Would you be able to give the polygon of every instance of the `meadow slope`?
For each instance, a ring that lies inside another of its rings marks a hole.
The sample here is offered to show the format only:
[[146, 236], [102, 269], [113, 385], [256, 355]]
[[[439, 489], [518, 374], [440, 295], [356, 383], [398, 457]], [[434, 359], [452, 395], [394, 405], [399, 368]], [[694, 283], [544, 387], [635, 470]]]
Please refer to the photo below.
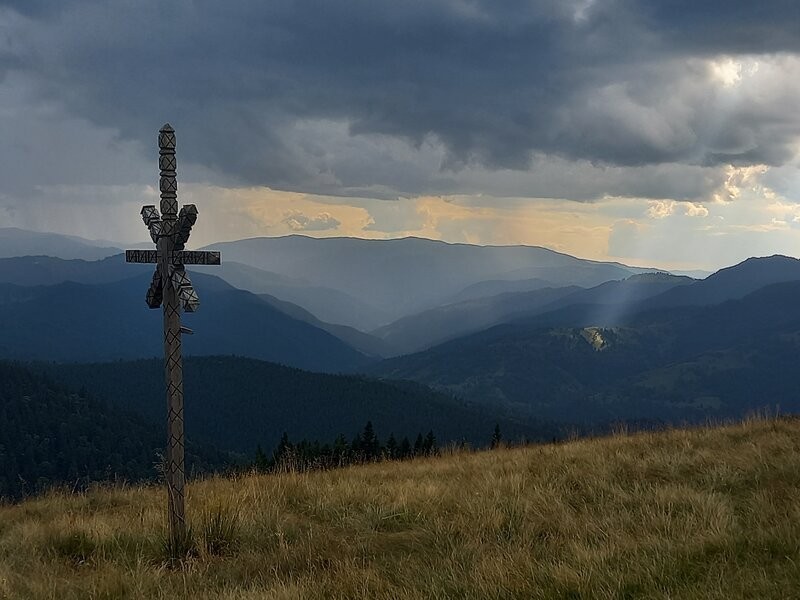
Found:
[[97, 488], [82, 494], [56, 493], [0, 508], [0, 598], [224, 598], [228, 600], [310, 598], [497, 598], [673, 598], [794, 598], [800, 587], [800, 419], [756, 419], [730, 426], [627, 435], [559, 444], [451, 455], [402, 463], [383, 463], [326, 472], [215, 478], [191, 484], [188, 497], [196, 549], [188, 560], [169, 567], [162, 551], [164, 494], [160, 488]]

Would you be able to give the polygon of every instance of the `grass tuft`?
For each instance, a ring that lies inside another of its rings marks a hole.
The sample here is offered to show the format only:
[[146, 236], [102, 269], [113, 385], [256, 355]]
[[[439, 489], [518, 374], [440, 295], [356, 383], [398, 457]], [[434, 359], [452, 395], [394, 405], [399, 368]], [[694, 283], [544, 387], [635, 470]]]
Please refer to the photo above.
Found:
[[165, 531], [162, 536], [161, 541], [162, 558], [164, 563], [172, 567], [182, 567], [189, 561], [198, 555], [198, 551], [193, 530], [191, 526], [187, 525], [182, 535], [172, 536], [169, 531]]
[[224, 556], [233, 553], [239, 542], [239, 519], [237, 511], [217, 505], [204, 515], [202, 530], [202, 536], [203, 548], [208, 555], [215, 556]]
[[81, 565], [90, 561], [93, 556], [97, 546], [93, 539], [83, 530], [65, 532], [53, 531], [48, 534], [46, 541], [46, 546], [50, 553], [59, 558], [64, 559], [76, 565]]

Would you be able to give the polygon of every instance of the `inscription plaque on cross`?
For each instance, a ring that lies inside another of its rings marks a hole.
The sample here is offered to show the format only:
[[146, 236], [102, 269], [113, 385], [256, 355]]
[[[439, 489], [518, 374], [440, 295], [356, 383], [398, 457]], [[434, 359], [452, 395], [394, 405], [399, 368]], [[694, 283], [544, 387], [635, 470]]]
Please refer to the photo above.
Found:
[[160, 211], [153, 205], [144, 206], [140, 213], [157, 250], [126, 250], [126, 262], [157, 264], [152, 282], [146, 294], [146, 303], [152, 310], [163, 306], [163, 324], [168, 426], [165, 472], [168, 495], [168, 506], [170, 537], [175, 549], [184, 539], [186, 528], [185, 518], [184, 411], [181, 340], [181, 334], [191, 332], [181, 326], [180, 311], [194, 312], [199, 306], [199, 299], [185, 270], [185, 264], [220, 265], [220, 252], [189, 251], [183, 250], [199, 214], [193, 204], [184, 205], [178, 212], [176, 168], [176, 138], [174, 130], [168, 123], [159, 130]]

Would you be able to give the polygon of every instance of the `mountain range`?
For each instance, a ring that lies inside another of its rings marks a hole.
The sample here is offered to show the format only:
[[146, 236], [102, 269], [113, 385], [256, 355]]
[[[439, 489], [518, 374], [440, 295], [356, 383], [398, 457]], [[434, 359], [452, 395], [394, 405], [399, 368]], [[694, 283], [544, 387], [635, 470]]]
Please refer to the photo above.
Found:
[[[370, 368], [372, 374], [418, 381], [510, 415], [534, 415], [546, 419], [582, 421], [649, 418], [674, 421], [741, 416], [747, 411], [769, 406], [798, 411], [800, 403], [795, 397], [789, 368], [781, 374], [774, 368], [754, 369], [771, 358], [773, 364], [788, 368], [800, 337], [800, 308], [795, 300], [800, 292], [800, 261], [782, 256], [751, 260], [702, 280], [674, 287], [656, 296], [628, 304], [623, 312], [608, 304], [574, 304], [543, 314], [521, 318], [454, 340], [422, 352], [389, 360]], [[760, 272], [762, 287], [753, 292], [752, 271]], [[726, 300], [710, 305], [709, 298]]]
[[[577, 285], [586, 287], [652, 270], [580, 259], [540, 247], [518, 246], [480, 246], [448, 243], [418, 238], [375, 240], [348, 238], [316, 238], [295, 235], [275, 238], [259, 238], [215, 244], [209, 247], [222, 252], [224, 261], [231, 261], [340, 292], [357, 299], [347, 316], [334, 317], [317, 312], [297, 295], [292, 300], [324, 320], [352, 326], [365, 331], [380, 327], [400, 318], [464, 298], [465, 289], [488, 280], [496, 281], [489, 294], [505, 291], [504, 281], [513, 291], [521, 280], [539, 279], [549, 286]], [[239, 280], [252, 291], [262, 291], [287, 300], [279, 291], [266, 288], [253, 289], [254, 284]]]
[[49, 256], [70, 259], [97, 260], [120, 253], [120, 249], [107, 242], [94, 241], [74, 236], [42, 232], [37, 232], [10, 227], [0, 227], [0, 258], [28, 256]]
[[[795, 407], [791, 394], [790, 358], [800, 326], [794, 300], [800, 278], [800, 260], [779, 256], [750, 259], [700, 280], [617, 264], [585, 261], [539, 248], [493, 248], [412, 239], [382, 241], [291, 237], [215, 244], [223, 253], [223, 267], [192, 275], [202, 301], [201, 311], [183, 318], [196, 335], [184, 337], [186, 356], [233, 355], [324, 373], [361, 373], [393, 381], [409, 380], [459, 399], [453, 406], [483, 411], [481, 419], [506, 418], [510, 423], [569, 422], [584, 426], [612, 420], [672, 421], [734, 416], [764, 406]], [[161, 313], [148, 310], [143, 301], [152, 265], [125, 265], [120, 254], [93, 261], [36, 256], [0, 258], [0, 357], [69, 363], [140, 359], [160, 356]], [[350, 316], [332, 323], [307, 307], [327, 304], [335, 314]], [[756, 379], [765, 397], [744, 397]], [[381, 322], [393, 314], [402, 316], [365, 332], [363, 324]], [[135, 370], [118, 377], [134, 381]], [[376, 309], [359, 318], [364, 305]]]
[[572, 286], [555, 288], [547, 287], [526, 292], [511, 292], [449, 304], [400, 319], [371, 333], [385, 343], [384, 351], [397, 355], [412, 353], [467, 334], [489, 328], [493, 325], [564, 308], [569, 306], [590, 304], [604, 307], [601, 312], [614, 313], [620, 316], [643, 299], [659, 295], [668, 290], [690, 284], [695, 280], [664, 273], [646, 273], [632, 276], [622, 281], [609, 281], [588, 289]]

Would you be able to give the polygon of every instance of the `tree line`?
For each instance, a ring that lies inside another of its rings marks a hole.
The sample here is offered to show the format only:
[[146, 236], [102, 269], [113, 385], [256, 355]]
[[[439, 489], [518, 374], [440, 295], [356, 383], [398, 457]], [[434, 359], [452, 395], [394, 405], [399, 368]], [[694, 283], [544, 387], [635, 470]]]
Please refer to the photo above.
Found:
[[392, 432], [384, 442], [377, 435], [371, 421], [367, 421], [363, 429], [350, 440], [343, 434], [339, 434], [332, 443], [322, 443], [317, 440], [310, 441], [305, 439], [293, 443], [285, 431], [278, 444], [270, 454], [266, 454], [260, 445], [256, 451], [253, 466], [260, 471], [304, 470], [327, 469], [383, 460], [404, 460], [416, 457], [438, 455], [439, 448], [435, 434], [431, 429], [424, 435], [420, 431], [413, 442], [406, 436], [398, 440]]
[[[265, 453], [261, 445], [257, 447], [252, 466], [257, 470], [266, 472], [285, 471], [302, 471], [335, 468], [385, 460], [406, 460], [417, 457], [438, 455], [440, 451], [434, 431], [430, 429], [427, 434], [418, 433], [413, 443], [405, 436], [399, 441], [392, 432], [383, 443], [376, 433], [371, 421], [367, 421], [362, 431], [349, 440], [343, 434], [339, 434], [332, 443], [322, 443], [317, 440], [311, 441], [304, 439], [295, 443], [290, 440], [288, 434], [284, 432], [278, 444], [270, 454]], [[501, 445], [502, 436], [498, 425], [496, 425], [488, 446], [494, 449]]]

